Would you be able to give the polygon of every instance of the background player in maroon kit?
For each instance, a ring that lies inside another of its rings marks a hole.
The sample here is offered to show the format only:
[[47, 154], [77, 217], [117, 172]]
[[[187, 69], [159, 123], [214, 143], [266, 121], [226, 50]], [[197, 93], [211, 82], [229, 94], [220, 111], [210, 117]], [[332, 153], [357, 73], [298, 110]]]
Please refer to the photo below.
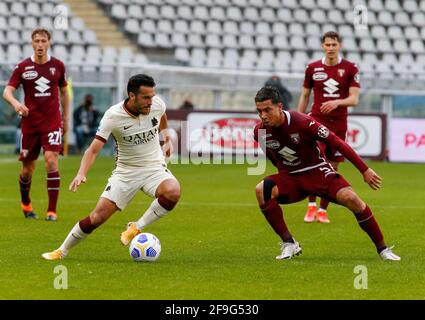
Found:
[[[60, 185], [60, 178], [58, 168], [58, 156], [62, 151], [62, 135], [66, 132], [68, 127], [69, 101], [65, 76], [65, 67], [62, 61], [48, 55], [51, 36], [46, 29], [35, 29], [32, 33], [32, 44], [34, 51], [34, 55], [20, 62], [15, 68], [3, 94], [4, 99], [9, 103], [22, 118], [22, 124], [21, 147], [19, 159], [23, 164], [19, 179], [21, 198], [21, 206], [26, 218], [38, 218], [33, 209], [30, 198], [30, 190], [31, 182], [38, 156], [42, 147], [44, 152], [45, 166], [47, 173], [47, 187], [49, 201], [46, 220], [53, 221], [57, 220], [56, 208]], [[17, 100], [13, 94], [21, 84], [25, 95], [24, 104]], [[61, 115], [59, 104], [59, 92], [63, 114]]]
[[278, 169], [279, 173], [264, 178], [256, 187], [256, 196], [262, 212], [270, 225], [281, 238], [283, 242], [281, 254], [275, 259], [289, 259], [301, 253], [301, 248], [299, 244], [292, 236], [284, 220], [282, 210], [279, 204], [287, 204], [300, 201], [309, 195], [316, 195], [335, 203], [345, 206], [352, 211], [360, 226], [368, 235], [376, 246], [377, 251], [383, 260], [401, 260], [385, 244], [383, 235], [369, 207], [359, 197], [344, 178], [336, 172], [326, 159], [316, 142], [320, 141], [337, 150], [346, 158], [356, 166], [363, 176], [364, 180], [374, 190], [380, 189], [381, 179], [371, 168], [369, 168], [350, 146], [323, 125], [311, 117], [295, 111], [283, 111], [279, 93], [274, 87], [264, 87], [258, 91], [255, 100], [257, 111], [262, 122], [254, 128], [254, 139], [260, 143], [266, 150], [266, 155]]
[[[322, 60], [315, 61], [308, 65], [305, 72], [305, 78], [303, 88], [298, 105], [298, 111], [305, 113], [309, 100], [311, 89], [313, 89], [314, 95], [314, 100], [311, 113], [311, 116], [323, 124], [337, 135], [340, 139], [345, 140], [347, 128], [347, 107], [358, 105], [360, 87], [359, 78], [359, 70], [355, 64], [339, 57], [339, 51], [341, 47], [341, 43], [339, 35], [335, 32], [330, 31], [325, 33], [322, 37], [322, 46], [325, 56]], [[321, 145], [325, 150], [325, 154], [336, 171], [340, 162], [344, 161], [344, 157], [336, 150], [326, 145]], [[316, 197], [310, 195], [308, 209], [304, 219], [305, 222], [313, 222], [316, 218]], [[324, 223], [330, 223], [327, 214], [328, 201], [322, 198], [320, 202], [320, 207], [317, 213], [317, 221]]]

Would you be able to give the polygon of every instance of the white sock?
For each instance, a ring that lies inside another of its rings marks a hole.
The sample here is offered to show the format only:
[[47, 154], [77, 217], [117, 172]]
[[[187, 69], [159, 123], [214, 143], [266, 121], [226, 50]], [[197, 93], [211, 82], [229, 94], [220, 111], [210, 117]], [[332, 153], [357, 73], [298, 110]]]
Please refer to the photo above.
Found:
[[149, 225], [161, 218], [165, 216], [169, 211], [164, 208], [159, 204], [158, 199], [155, 199], [151, 204], [149, 208], [147, 209], [143, 215], [136, 223], [136, 225], [137, 229], [141, 230], [148, 225]]
[[312, 206], [316, 207], [317, 206], [316, 202], [308, 202], [308, 206]]
[[82, 240], [86, 238], [88, 234], [83, 232], [80, 227], [79, 222], [77, 222], [65, 239], [61, 246], [58, 248], [62, 251], [62, 255], [65, 256], [68, 254], [69, 249], [70, 249], [76, 245]]
[[318, 212], [325, 212], [326, 214], [327, 210], [328, 209], [319, 208]]

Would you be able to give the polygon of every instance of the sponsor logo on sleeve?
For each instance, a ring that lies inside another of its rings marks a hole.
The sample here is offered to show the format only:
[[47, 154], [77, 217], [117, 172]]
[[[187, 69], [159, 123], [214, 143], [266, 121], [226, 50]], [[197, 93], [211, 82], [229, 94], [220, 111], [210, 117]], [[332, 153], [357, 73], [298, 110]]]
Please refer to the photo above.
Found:
[[272, 149], [279, 149], [280, 147], [280, 143], [278, 141], [274, 140], [268, 140], [270, 141], [266, 141], [266, 147]]
[[360, 77], [359, 73], [356, 73], [354, 77], [354, 81], [358, 83], [360, 82]]

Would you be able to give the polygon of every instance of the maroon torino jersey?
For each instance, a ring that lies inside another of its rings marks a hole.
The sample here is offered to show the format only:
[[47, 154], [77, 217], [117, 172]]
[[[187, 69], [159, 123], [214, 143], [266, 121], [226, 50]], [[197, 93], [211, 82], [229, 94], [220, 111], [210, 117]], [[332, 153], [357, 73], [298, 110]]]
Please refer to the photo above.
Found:
[[359, 78], [359, 71], [357, 66], [353, 63], [347, 60], [340, 58], [339, 63], [333, 66], [328, 66], [324, 64], [324, 59], [310, 63], [307, 67], [305, 73], [304, 88], [313, 89], [314, 96], [314, 100], [311, 113], [311, 116], [316, 119], [325, 124], [330, 120], [336, 122], [345, 128], [337, 128], [340, 130], [346, 130], [347, 108], [345, 107], [341, 107], [337, 108], [328, 114], [322, 114], [319, 107], [325, 102], [330, 100], [343, 99], [348, 97], [350, 87], [360, 87]]
[[304, 172], [328, 163], [326, 159], [316, 142], [318, 140], [337, 149], [341, 154], [355, 165], [362, 174], [369, 168], [352, 148], [323, 125], [309, 116], [296, 111], [283, 111], [286, 117], [285, 121], [280, 127], [269, 127], [261, 123], [256, 126], [254, 130], [254, 139], [262, 145], [265, 140], [266, 155], [278, 169], [279, 172], [296, 173]]
[[17, 89], [22, 83], [25, 99], [25, 104], [29, 111], [28, 117], [22, 117], [22, 133], [46, 132], [57, 129], [61, 127], [61, 115], [59, 105], [59, 87], [67, 86], [65, 75], [65, 67], [63, 62], [53, 57], [49, 57], [48, 61], [43, 64], [36, 64], [32, 56], [20, 62], [15, 68], [9, 81], [8, 85]]

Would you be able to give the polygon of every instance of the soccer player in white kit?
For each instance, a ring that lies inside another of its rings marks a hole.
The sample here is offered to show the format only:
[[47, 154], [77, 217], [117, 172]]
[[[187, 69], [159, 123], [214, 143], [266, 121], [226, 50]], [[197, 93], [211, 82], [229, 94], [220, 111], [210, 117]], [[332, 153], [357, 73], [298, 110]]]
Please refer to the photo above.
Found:
[[[93, 142], [84, 153], [78, 173], [69, 186], [69, 190], [75, 192], [81, 184], [86, 182], [86, 175], [110, 135], [115, 139], [117, 147], [116, 167], [111, 176], [94, 210], [85, 218], [81, 220], [75, 225], [59, 248], [53, 251], [42, 254], [43, 259], [52, 260], [64, 259], [71, 248], [87, 237], [93, 230], [102, 224], [118, 210], [123, 210], [139, 190], [150, 196], [155, 198], [149, 207], [138, 221], [129, 223], [127, 229], [121, 233], [121, 241], [123, 245], [128, 245], [133, 238], [145, 227], [163, 217], [174, 208], [180, 197], [180, 186], [178, 181], [167, 168], [165, 158], [171, 156], [172, 150], [171, 139], [167, 132], [168, 125], [165, 110], [165, 104], [159, 97], [155, 96], [155, 83], [152, 77], [142, 74], [138, 74], [129, 79], [127, 87], [128, 98], [115, 105], [111, 106], [104, 114]], [[164, 138], [164, 145], [160, 147], [160, 131]]]

